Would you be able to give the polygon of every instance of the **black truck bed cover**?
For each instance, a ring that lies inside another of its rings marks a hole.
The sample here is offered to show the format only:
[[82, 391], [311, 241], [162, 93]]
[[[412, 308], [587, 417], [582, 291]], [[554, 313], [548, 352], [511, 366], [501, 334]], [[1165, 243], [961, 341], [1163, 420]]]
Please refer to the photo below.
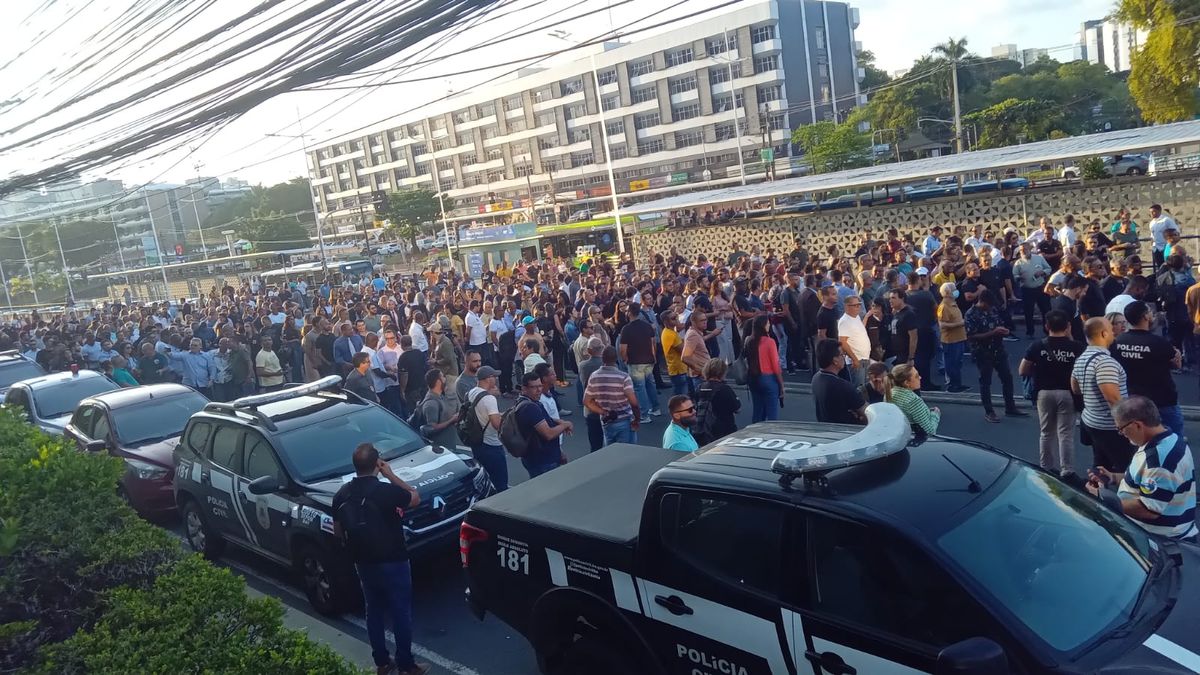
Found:
[[677, 451], [630, 444], [613, 444], [476, 504], [473, 511], [516, 519], [538, 525], [624, 544], [632, 544], [637, 538], [645, 494], [652, 474], [673, 460], [687, 456]]

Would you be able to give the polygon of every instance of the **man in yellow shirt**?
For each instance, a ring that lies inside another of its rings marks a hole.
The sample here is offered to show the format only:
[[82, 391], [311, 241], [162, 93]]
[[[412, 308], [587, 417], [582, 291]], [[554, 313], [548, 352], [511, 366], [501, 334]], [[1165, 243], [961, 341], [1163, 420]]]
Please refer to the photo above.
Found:
[[672, 386], [674, 395], [688, 394], [688, 388], [687, 365], [682, 361], [683, 339], [678, 332], [681, 327], [678, 317], [674, 312], [668, 311], [663, 314], [662, 319], [663, 328], [660, 339], [667, 364], [667, 370]]
[[955, 276], [951, 271], [951, 265], [947, 262], [942, 262], [937, 266], [936, 271], [931, 278], [931, 287], [935, 287], [939, 288], [943, 283], [952, 283], [956, 284], [957, 280]]

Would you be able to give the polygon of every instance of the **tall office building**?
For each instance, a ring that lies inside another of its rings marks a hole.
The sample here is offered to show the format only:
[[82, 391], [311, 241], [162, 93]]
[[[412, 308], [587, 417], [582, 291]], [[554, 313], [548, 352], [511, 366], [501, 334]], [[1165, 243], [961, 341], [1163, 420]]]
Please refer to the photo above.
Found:
[[590, 201], [599, 210], [607, 210], [611, 198], [601, 124], [603, 115], [618, 193], [630, 200], [708, 185], [740, 182], [739, 151], [754, 181], [763, 177], [760, 149], [773, 148], [778, 177], [791, 173], [791, 129], [816, 121], [840, 119], [865, 100], [858, 85], [864, 74], [856, 62], [858, 11], [844, 3], [809, 0], [770, 0], [745, 6], [627, 44], [610, 44], [594, 57], [599, 86], [599, 101], [590, 56], [552, 68], [523, 72], [517, 78], [468, 92], [424, 109], [422, 116], [312, 148], [307, 159], [315, 197], [324, 221], [338, 224], [359, 222], [371, 192], [419, 187], [443, 192], [450, 222], [534, 204], [571, 202], [571, 210], [585, 209]]
[[1081, 28], [1080, 42], [1083, 46], [1084, 55], [1089, 62], [1105, 64], [1114, 74], [1130, 70], [1132, 56], [1145, 42], [1149, 32], [1118, 21], [1112, 17], [1096, 20], [1091, 20], [1084, 23]]

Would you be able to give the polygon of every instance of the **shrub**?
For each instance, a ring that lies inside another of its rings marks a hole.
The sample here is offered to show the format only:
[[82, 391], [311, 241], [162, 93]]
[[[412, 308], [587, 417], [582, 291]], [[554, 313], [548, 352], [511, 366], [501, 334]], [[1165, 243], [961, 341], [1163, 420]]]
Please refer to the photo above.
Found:
[[1086, 180], [1099, 180], [1108, 177], [1102, 158], [1098, 157], [1090, 157], [1080, 162], [1080, 169], [1082, 173], [1082, 178]]
[[[262, 671], [265, 664], [277, 664], [274, 672], [289, 672], [288, 663], [307, 664], [337, 656], [317, 648], [301, 635], [283, 630], [280, 621], [281, 609], [271, 601], [250, 603], [241, 581], [183, 553], [178, 541], [165, 531], [142, 520], [117, 496], [116, 485], [124, 468], [122, 461], [106, 455], [77, 452], [72, 444], [48, 436], [6, 408], [0, 407], [0, 672], [27, 670], [122, 672]], [[113, 665], [119, 657], [136, 658], [138, 639], [130, 639], [119, 649], [101, 639], [120, 630], [129, 638], [157, 621], [173, 620], [201, 608], [210, 625], [205, 632], [191, 626], [192, 635], [224, 635], [231, 643], [227, 657], [240, 654], [246, 659], [240, 668], [193, 645], [172, 668], [145, 667], [132, 670]], [[181, 586], [180, 593], [163, 592], [168, 579]], [[201, 659], [210, 658], [223, 666], [215, 668]], [[248, 634], [239, 643], [237, 630]], [[131, 620], [131, 607], [139, 609]]]
[[108, 593], [105, 613], [92, 629], [78, 633], [61, 644], [47, 647], [39, 673], [166, 673], [189, 672], [240, 673], [349, 673], [358, 672], [327, 647], [310, 642], [301, 634], [282, 627], [282, 606], [272, 598], [249, 599], [242, 581], [227, 570], [215, 568], [197, 556], [189, 556], [147, 589], [119, 588]]

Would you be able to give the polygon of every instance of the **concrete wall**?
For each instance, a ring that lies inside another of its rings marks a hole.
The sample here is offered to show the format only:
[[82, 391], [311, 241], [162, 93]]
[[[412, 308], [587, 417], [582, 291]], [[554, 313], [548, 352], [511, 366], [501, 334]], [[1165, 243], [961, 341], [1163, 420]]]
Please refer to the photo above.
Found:
[[[902, 235], [910, 232], [922, 239], [932, 225], [952, 226], [980, 224], [997, 233], [1012, 225], [1024, 234], [1030, 231], [1040, 216], [1048, 216], [1059, 226], [1066, 214], [1073, 214], [1078, 223], [1089, 223], [1094, 217], [1111, 224], [1122, 206], [1132, 209], [1142, 237], [1148, 236], [1149, 206], [1157, 202], [1173, 215], [1186, 235], [1200, 234], [1200, 175], [1182, 175], [1169, 178], [1123, 178], [1084, 185], [1039, 189], [1010, 194], [933, 200], [901, 205], [842, 209], [818, 214], [807, 214], [710, 227], [701, 227], [633, 235], [634, 251], [641, 262], [649, 249], [664, 253], [674, 246], [685, 256], [725, 254], [736, 241], [744, 251], [755, 245], [789, 252], [796, 235], [804, 238], [810, 251], [823, 251], [831, 244], [838, 244], [843, 252], [855, 250], [866, 231], [880, 237], [887, 228], [896, 227]], [[1194, 257], [1198, 251], [1195, 240], [1185, 240], [1185, 246]]]

